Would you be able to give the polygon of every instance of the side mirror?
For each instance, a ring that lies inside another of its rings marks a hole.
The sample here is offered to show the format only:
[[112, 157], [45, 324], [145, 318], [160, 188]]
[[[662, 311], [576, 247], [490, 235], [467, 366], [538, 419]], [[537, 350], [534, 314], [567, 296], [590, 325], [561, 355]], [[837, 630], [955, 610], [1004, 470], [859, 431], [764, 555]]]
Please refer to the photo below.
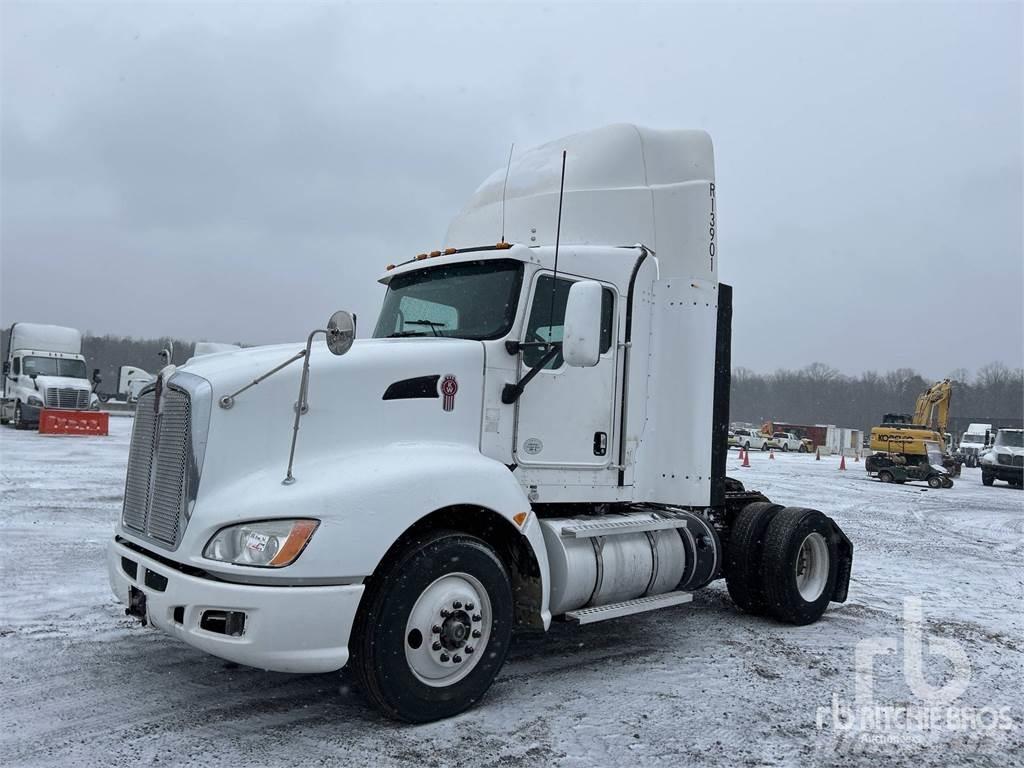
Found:
[[93, 384], [98, 385], [102, 380], [101, 373], [99, 368], [94, 368], [92, 375], [92, 380]]
[[594, 281], [580, 281], [573, 284], [570, 289], [565, 312], [562, 348], [563, 357], [568, 366], [581, 367], [591, 367], [598, 364], [600, 357], [601, 317], [602, 303], [602, 286]]
[[356, 332], [356, 316], [348, 311], [336, 311], [330, 318], [327, 325], [327, 346], [331, 353], [339, 356], [347, 353], [355, 340]]
[[2, 364], [2, 376], [8, 376], [11, 370], [11, 366], [9, 361], [4, 361]]

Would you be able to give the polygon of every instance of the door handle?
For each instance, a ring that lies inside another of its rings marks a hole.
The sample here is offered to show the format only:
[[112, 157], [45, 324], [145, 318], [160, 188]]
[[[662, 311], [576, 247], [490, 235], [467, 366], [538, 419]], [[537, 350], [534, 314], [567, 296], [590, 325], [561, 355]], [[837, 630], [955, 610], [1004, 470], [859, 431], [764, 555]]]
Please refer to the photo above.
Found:
[[607, 433], [602, 431], [594, 432], [593, 450], [594, 456], [605, 456], [607, 452]]

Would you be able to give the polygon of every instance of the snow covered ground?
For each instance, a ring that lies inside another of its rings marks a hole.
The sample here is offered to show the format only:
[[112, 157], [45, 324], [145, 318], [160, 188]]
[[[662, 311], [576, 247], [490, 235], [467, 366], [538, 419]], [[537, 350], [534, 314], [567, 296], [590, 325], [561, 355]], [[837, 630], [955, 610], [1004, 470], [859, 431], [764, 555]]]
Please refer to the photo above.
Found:
[[[856, 546], [851, 598], [810, 627], [789, 627], [737, 613], [720, 582], [698, 594], [692, 605], [577, 628], [557, 623], [550, 633], [519, 641], [491, 692], [478, 708], [448, 721], [413, 728], [384, 721], [365, 705], [347, 675], [291, 676], [238, 667], [208, 656], [127, 618], [108, 590], [102, 553], [119, 513], [131, 418], [112, 418], [109, 438], [64, 438], [0, 429], [0, 764], [14, 766], [197, 765], [341, 765], [500, 766], [531, 765], [789, 765], [794, 764], [1019, 765], [1024, 753], [1024, 494], [1002, 485], [984, 489], [978, 470], [967, 469], [952, 490], [882, 485], [867, 478], [860, 462], [838, 471], [838, 457], [752, 455], [753, 467], [741, 470], [735, 451], [730, 455], [730, 473], [779, 502], [819, 508], [838, 520]], [[833, 710], [840, 712], [840, 726], [873, 707], [924, 708], [928, 685], [965, 728], [942, 727], [925, 734], [903, 727], [844, 730], [833, 723]], [[892, 647], [855, 676], [855, 649]], [[918, 598], [924, 623], [904, 622], [904, 599]], [[922, 626], [925, 650], [921, 677], [914, 674]]]

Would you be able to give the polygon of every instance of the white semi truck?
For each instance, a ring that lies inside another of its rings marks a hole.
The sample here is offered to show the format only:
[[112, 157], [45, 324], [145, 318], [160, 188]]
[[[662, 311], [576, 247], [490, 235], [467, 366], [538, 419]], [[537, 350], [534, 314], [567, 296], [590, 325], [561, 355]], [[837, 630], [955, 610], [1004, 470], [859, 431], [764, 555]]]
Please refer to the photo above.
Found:
[[87, 410], [92, 404], [92, 384], [88, 377], [85, 359], [82, 354], [82, 335], [74, 328], [33, 323], [19, 322], [12, 325], [2, 372], [3, 383], [0, 401], [0, 423], [24, 429], [38, 423], [42, 408], [73, 410]]
[[830, 602], [846, 600], [853, 547], [834, 520], [813, 509], [780, 506], [726, 477], [732, 289], [719, 282], [713, 153], [710, 137], [702, 131], [658, 131], [617, 124], [533, 149], [486, 180], [449, 228], [446, 246], [388, 267], [380, 279], [388, 288], [372, 339], [353, 341], [354, 317], [341, 311], [301, 344], [257, 348], [195, 359], [183, 368], [166, 367], [139, 398], [126, 479], [123, 513], [108, 550], [109, 581], [127, 612], [206, 652], [254, 667], [287, 672], [328, 672], [352, 664], [367, 698], [389, 717], [415, 723], [462, 712], [485, 694], [505, 660], [513, 631], [548, 628], [554, 618], [584, 624], [687, 603], [696, 590], [723, 576], [739, 608], [798, 625], [816, 621]]

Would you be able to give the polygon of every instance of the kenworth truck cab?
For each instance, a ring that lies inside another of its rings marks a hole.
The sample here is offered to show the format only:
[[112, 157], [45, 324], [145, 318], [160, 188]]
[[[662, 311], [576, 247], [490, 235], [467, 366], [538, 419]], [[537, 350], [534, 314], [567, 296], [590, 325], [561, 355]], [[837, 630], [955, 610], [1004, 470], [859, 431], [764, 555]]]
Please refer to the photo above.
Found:
[[814, 622], [832, 601], [846, 600], [853, 546], [834, 521], [816, 510], [778, 505], [726, 477], [732, 288], [719, 282], [713, 153], [710, 137], [702, 131], [656, 131], [618, 124], [533, 149], [486, 180], [449, 228], [445, 246], [388, 267], [380, 279], [388, 288], [371, 339], [352, 342], [355, 318], [341, 311], [302, 344], [258, 348], [197, 358], [179, 370], [169, 366], [140, 395], [128, 465], [123, 512], [107, 557], [112, 590], [135, 616], [202, 650], [246, 665], [285, 672], [329, 672], [351, 663], [367, 698], [389, 717], [417, 723], [455, 715], [482, 697], [503, 665], [513, 631], [547, 629], [554, 619], [583, 624], [688, 603], [694, 591], [723, 576], [734, 602], [744, 611], [796, 624]]

